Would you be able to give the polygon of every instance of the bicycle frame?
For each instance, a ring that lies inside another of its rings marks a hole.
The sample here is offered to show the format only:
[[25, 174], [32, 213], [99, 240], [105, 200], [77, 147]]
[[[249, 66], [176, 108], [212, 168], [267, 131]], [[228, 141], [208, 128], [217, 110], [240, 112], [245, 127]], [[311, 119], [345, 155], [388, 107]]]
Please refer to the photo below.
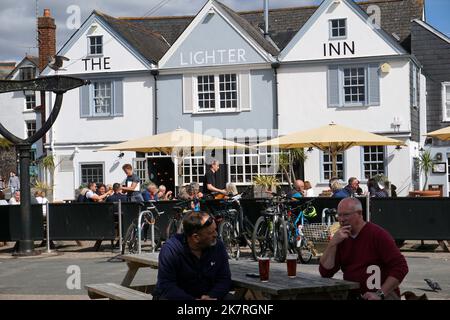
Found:
[[158, 215], [164, 214], [164, 212], [159, 212], [155, 205], [151, 203], [151, 207], [147, 207], [147, 210], [141, 211], [138, 218], [138, 254], [141, 254], [141, 232], [142, 228], [141, 224], [142, 218], [145, 214], [150, 216], [150, 221], [151, 228], [150, 232], [151, 232], [152, 247], [152, 251], [154, 254], [155, 250], [155, 246], [154, 231], [155, 219], [152, 210], [156, 210], [155, 211]]

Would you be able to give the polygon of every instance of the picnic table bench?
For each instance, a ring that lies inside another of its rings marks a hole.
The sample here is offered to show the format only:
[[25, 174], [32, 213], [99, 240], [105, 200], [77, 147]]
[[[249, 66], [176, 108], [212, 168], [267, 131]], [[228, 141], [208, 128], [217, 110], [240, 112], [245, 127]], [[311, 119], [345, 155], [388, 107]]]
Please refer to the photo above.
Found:
[[[230, 260], [230, 268], [232, 276], [232, 285], [237, 299], [268, 299], [272, 300], [303, 299], [346, 299], [350, 290], [360, 288], [358, 283], [335, 279], [323, 278], [319, 276], [302, 272], [298, 272], [296, 278], [287, 278], [286, 264], [280, 264], [272, 263], [270, 267], [271, 268], [269, 282], [262, 282], [257, 278], [246, 277], [246, 273], [258, 273], [258, 264], [254, 262]], [[158, 268], [158, 259], [159, 253], [147, 253], [143, 254], [133, 254], [121, 256], [128, 266], [128, 271], [121, 283], [125, 288], [130, 286], [137, 272], [141, 268]], [[148, 292], [154, 288], [154, 285], [137, 287], [130, 287], [138, 290]]]
[[88, 290], [88, 294], [91, 299], [108, 298], [111, 300], [152, 300], [152, 295], [148, 294], [126, 287], [117, 284], [111, 283], [104, 283], [102, 284], [96, 284], [86, 285], [86, 289]]

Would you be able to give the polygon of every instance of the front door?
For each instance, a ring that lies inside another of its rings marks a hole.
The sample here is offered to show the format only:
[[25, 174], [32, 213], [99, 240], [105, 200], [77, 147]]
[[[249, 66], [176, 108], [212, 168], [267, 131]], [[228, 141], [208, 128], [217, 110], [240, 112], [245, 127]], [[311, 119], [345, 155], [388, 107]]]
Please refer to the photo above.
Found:
[[154, 182], [157, 186], [161, 185], [165, 185], [167, 190], [174, 191], [175, 189], [175, 180], [174, 163], [170, 157], [159, 157], [157, 158], [148, 158], [148, 163], [149, 177], [150, 181]]

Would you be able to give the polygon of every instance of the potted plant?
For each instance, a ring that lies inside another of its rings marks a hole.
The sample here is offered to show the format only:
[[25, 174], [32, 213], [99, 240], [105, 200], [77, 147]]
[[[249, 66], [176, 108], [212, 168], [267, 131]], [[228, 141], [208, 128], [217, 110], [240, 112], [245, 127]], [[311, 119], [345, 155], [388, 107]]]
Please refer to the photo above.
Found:
[[424, 173], [425, 177], [425, 179], [423, 187], [423, 191], [425, 191], [427, 186], [429, 173], [432, 169], [433, 165], [433, 159], [429, 150], [425, 150], [427, 151], [422, 152], [419, 157], [419, 165], [420, 171]]
[[254, 192], [255, 199], [256, 198], [267, 198], [272, 196], [271, 194], [272, 192], [276, 192], [276, 189], [279, 184], [279, 180], [274, 176], [270, 175], [258, 175], [253, 178]]

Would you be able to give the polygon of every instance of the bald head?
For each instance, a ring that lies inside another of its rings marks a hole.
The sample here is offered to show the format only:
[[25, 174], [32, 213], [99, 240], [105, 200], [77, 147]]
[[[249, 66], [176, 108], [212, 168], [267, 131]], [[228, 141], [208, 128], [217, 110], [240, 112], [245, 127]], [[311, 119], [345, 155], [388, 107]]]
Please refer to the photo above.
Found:
[[299, 180], [301, 179], [294, 181], [294, 186], [297, 191], [304, 191], [305, 186], [303, 180]]
[[345, 198], [339, 202], [338, 207], [338, 212], [342, 211], [347, 212], [357, 212], [362, 213], [362, 205], [359, 199], [355, 198]]

